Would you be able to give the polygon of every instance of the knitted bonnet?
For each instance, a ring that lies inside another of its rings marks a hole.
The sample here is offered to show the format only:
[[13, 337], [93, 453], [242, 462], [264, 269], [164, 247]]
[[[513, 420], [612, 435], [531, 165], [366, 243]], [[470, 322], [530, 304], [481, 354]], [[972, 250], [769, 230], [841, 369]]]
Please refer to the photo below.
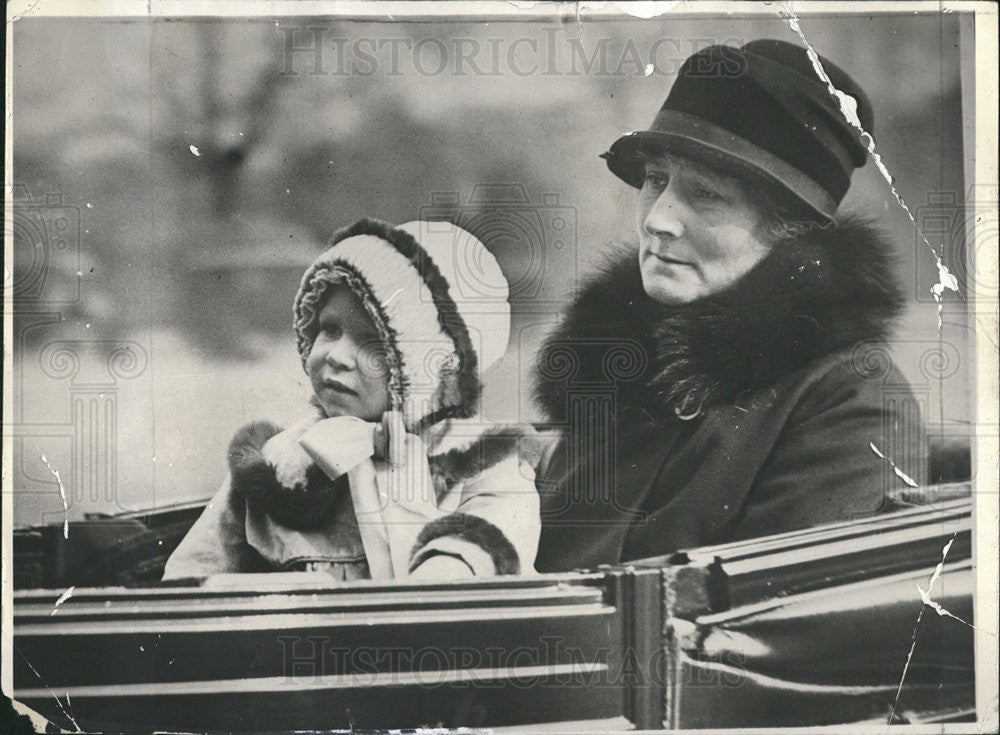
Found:
[[294, 325], [298, 349], [304, 368], [317, 332], [316, 315], [321, 311], [329, 284], [345, 283], [362, 303], [384, 346], [391, 408], [402, 411], [407, 428], [415, 432], [446, 418], [470, 418], [478, 412], [482, 373], [504, 356], [509, 338], [510, 316], [508, 284], [494, 256], [473, 235], [450, 223], [441, 221], [413, 221], [397, 227], [375, 219], [364, 219], [335, 233], [330, 246], [305, 272], [294, 302]]

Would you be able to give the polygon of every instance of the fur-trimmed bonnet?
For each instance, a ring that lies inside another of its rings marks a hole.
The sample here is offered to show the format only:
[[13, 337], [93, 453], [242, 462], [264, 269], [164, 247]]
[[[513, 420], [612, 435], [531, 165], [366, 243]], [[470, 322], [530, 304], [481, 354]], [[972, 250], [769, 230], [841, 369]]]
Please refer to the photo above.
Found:
[[445, 418], [468, 418], [477, 414], [481, 392], [481, 374], [504, 355], [509, 337], [508, 284], [493, 255], [472, 234], [447, 222], [415, 221], [396, 227], [374, 219], [364, 219], [335, 233], [330, 247], [306, 270], [294, 302], [294, 326], [300, 355], [304, 366], [316, 335], [316, 318], [330, 283], [346, 283], [359, 299], [383, 343], [388, 371], [391, 407], [402, 411], [409, 430], [420, 430]]

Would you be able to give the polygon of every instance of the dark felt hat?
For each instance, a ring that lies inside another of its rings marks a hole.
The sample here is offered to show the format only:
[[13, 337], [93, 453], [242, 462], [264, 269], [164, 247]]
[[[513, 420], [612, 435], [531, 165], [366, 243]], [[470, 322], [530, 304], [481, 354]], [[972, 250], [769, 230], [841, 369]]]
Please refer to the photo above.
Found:
[[[852, 112], [865, 131], [872, 134], [872, 109], [866, 94], [846, 73], [822, 57], [816, 57], [830, 83], [823, 79], [806, 49], [782, 40], [756, 40], [739, 48], [719, 45], [703, 49], [685, 60], [667, 98], [648, 131], [628, 133], [617, 140], [603, 156], [610, 170], [632, 186], [640, 187], [645, 174], [640, 153], [678, 147], [692, 155], [723, 156], [777, 184], [820, 215], [831, 219], [848, 189], [852, 171], [866, 163], [868, 153], [860, 132], [849, 117]], [[845, 96], [837, 96], [830, 89], [830, 84]]]

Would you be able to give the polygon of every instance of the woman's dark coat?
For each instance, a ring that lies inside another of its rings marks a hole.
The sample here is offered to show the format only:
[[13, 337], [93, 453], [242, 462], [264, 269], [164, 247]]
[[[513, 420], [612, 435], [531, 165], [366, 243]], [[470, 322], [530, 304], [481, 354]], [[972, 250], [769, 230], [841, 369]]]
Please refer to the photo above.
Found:
[[635, 251], [621, 253], [581, 293], [540, 352], [535, 377], [536, 398], [561, 437], [538, 470], [544, 523], [536, 568], [541, 572], [574, 569], [665, 554], [674, 550], [770, 534], [879, 512], [903, 486], [923, 480], [923, 439], [919, 411], [909, 387], [888, 356], [887, 335], [903, 304], [887, 243], [868, 224], [850, 221], [777, 245], [767, 257], [730, 289], [688, 305], [668, 306], [654, 302], [644, 293]]

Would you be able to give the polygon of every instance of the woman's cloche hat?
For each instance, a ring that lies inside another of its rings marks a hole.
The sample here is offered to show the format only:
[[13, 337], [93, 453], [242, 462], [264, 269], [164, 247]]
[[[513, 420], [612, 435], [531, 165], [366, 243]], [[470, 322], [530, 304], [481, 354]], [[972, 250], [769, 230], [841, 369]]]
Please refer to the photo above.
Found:
[[630, 185], [640, 187], [644, 177], [643, 162], [639, 154], [679, 146], [690, 155], [722, 156], [781, 187], [824, 218], [832, 219], [850, 184], [852, 170], [865, 165], [868, 150], [857, 124], [871, 136], [873, 116], [868, 98], [860, 86], [836, 65], [804, 48], [779, 40], [756, 40], [739, 47], [715, 45], [695, 53], [684, 62], [664, 104], [648, 130], [622, 135], [603, 156], [610, 170]]

